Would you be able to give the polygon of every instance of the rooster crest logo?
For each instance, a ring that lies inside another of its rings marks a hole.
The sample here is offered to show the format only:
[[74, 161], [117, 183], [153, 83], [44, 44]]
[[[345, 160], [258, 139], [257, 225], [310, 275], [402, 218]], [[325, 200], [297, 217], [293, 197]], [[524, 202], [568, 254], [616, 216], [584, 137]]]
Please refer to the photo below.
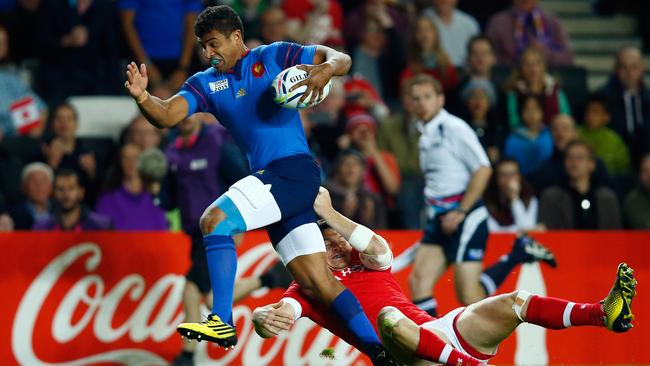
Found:
[[254, 63], [251, 68], [253, 76], [258, 78], [261, 77], [264, 73], [265, 69], [263, 64], [262, 63], [258, 61], [259, 62]]

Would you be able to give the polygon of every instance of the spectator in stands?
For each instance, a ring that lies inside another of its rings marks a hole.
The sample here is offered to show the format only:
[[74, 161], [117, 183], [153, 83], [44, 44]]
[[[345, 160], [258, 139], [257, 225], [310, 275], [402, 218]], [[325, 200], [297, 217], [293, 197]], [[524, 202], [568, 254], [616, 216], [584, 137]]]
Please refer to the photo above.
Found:
[[618, 133], [629, 148], [634, 164], [638, 163], [642, 154], [650, 149], [650, 92], [643, 80], [645, 68], [641, 52], [637, 47], [623, 47], [616, 56], [615, 69], [607, 84], [598, 91], [607, 99], [608, 108], [612, 117], [611, 128]]
[[260, 21], [260, 39], [263, 44], [269, 44], [274, 42], [290, 40], [287, 24], [287, 17], [281, 7], [270, 7], [261, 14]]
[[80, 182], [85, 188], [93, 191], [97, 175], [97, 165], [94, 155], [85, 147], [80, 142], [76, 135], [78, 124], [78, 114], [75, 108], [70, 104], [64, 103], [57, 106], [54, 110], [52, 122], [52, 128], [53, 136], [51, 140], [42, 145], [43, 153], [47, 164], [55, 170], [64, 169], [71, 169], [81, 173]]
[[9, 232], [14, 230], [14, 225], [13, 221], [11, 217], [6, 210], [6, 206], [4, 196], [0, 191], [0, 232]]
[[[385, 29], [385, 25], [389, 24], [395, 29], [395, 33], [399, 38], [399, 43], [403, 44], [405, 40], [404, 36], [408, 30], [408, 18], [396, 7], [383, 0], [362, 0], [345, 18], [345, 24], [343, 28], [345, 43], [349, 50], [355, 49], [362, 40], [368, 22], [373, 22], [382, 25]], [[399, 56], [398, 52], [394, 52], [394, 56]], [[348, 1], [342, 2], [347, 3]]]
[[470, 15], [457, 9], [458, 0], [433, 0], [433, 8], [426, 9], [423, 14], [432, 18], [437, 28], [443, 47], [447, 52], [453, 65], [459, 67], [465, 64], [467, 53], [467, 46], [469, 41], [480, 33], [479, 23]]
[[571, 49], [568, 36], [557, 18], [553, 15], [546, 12], [538, 6], [539, 0], [513, 0], [513, 4], [510, 9], [497, 13], [489, 20], [486, 30], [487, 37], [491, 39], [495, 47], [498, 63], [504, 65], [514, 65], [528, 48], [535, 48], [550, 66], [571, 65], [573, 61], [573, 53]]
[[355, 150], [346, 150], [341, 153], [339, 157], [331, 180], [324, 185], [330, 191], [333, 206], [347, 217], [370, 228], [381, 229], [386, 227], [386, 214], [383, 203], [379, 197], [364, 187], [365, 157]]
[[259, 38], [261, 33], [261, 19], [262, 15], [269, 5], [269, 1], [265, 0], [235, 0], [230, 2], [230, 6], [239, 14], [243, 24], [243, 26], [246, 31], [244, 36], [246, 41], [252, 38]]
[[40, 81], [43, 89], [43, 96], [53, 103], [58, 103], [73, 95], [102, 94], [115, 94], [121, 90], [119, 68], [116, 32], [114, 24], [114, 2], [107, 0], [80, 0], [74, 1], [58, 0], [40, 1], [36, 31], [41, 63]]
[[61, 169], [57, 171], [54, 182], [54, 192], [55, 208], [54, 213], [45, 218], [34, 223], [33, 230], [76, 231], [105, 230], [112, 229], [112, 224], [110, 218], [103, 216], [91, 211], [85, 206], [82, 203], [84, 199], [85, 190], [81, 183], [78, 173], [72, 170], [66, 169]]
[[497, 88], [492, 78], [492, 69], [496, 62], [496, 59], [494, 53], [494, 48], [490, 40], [484, 36], [480, 35], [469, 40], [467, 47], [467, 61], [466, 70], [467, 74], [462, 84], [473, 79], [482, 79], [491, 81], [494, 85], [495, 91]]
[[408, 67], [401, 73], [401, 86], [407, 80], [416, 75], [421, 73], [425, 73], [433, 76], [440, 82], [445, 92], [453, 90], [458, 84], [458, 76], [455, 68], [442, 44], [439, 33], [435, 24], [430, 17], [422, 16], [417, 18], [409, 49], [410, 53], [408, 63]]
[[515, 129], [506, 139], [503, 154], [505, 157], [514, 159], [519, 163], [521, 172], [525, 175], [533, 171], [551, 157], [553, 150], [553, 142], [551, 133], [544, 123], [542, 107], [538, 99], [534, 97], [530, 96], [523, 100], [520, 109], [521, 120], [523, 121], [523, 125]]
[[490, 83], [496, 97], [495, 102], [500, 104], [504, 99], [501, 93], [501, 88], [498, 81], [494, 81], [492, 70], [496, 62], [492, 44], [490, 40], [484, 36], [478, 35], [469, 40], [467, 47], [467, 54], [466, 67], [464, 69], [458, 69], [464, 71], [459, 85], [455, 92], [446, 101], [446, 107], [452, 114], [467, 117], [467, 110], [461, 94], [464, 91], [467, 84], [474, 80], [484, 80]]
[[[558, 185], [567, 181], [565, 169], [565, 152], [569, 143], [577, 139], [578, 135], [576, 125], [574, 120], [570, 115], [562, 114], [558, 114], [551, 122], [550, 128], [554, 146], [552, 156], [537, 169], [527, 176], [528, 181], [534, 184], [537, 193], [539, 194], [547, 188], [553, 185]], [[596, 159], [596, 166], [593, 178], [594, 183], [609, 186], [613, 185], [606, 168], [600, 159]]]
[[587, 142], [595, 153], [604, 163], [609, 173], [615, 176], [627, 176], [630, 172], [630, 164], [629, 153], [627, 147], [619, 135], [607, 126], [610, 122], [611, 116], [607, 108], [607, 104], [606, 99], [597, 95], [592, 95], [588, 101], [585, 109], [584, 126], [579, 127], [579, 134], [582, 139]]
[[364, 174], [364, 185], [369, 191], [381, 196], [390, 211], [396, 208], [395, 199], [395, 195], [399, 192], [401, 179], [397, 162], [394, 155], [387, 151], [383, 151], [378, 148], [376, 133], [377, 123], [370, 115], [363, 113], [357, 113], [348, 117], [346, 124], [346, 135], [348, 142], [346, 147], [345, 138], [340, 147], [342, 151], [350, 147], [360, 151], [364, 158], [365, 171]]
[[483, 198], [489, 213], [488, 226], [490, 232], [524, 232], [540, 228], [537, 222], [539, 203], [535, 196], [533, 187], [523, 179], [518, 161], [511, 159], [502, 159], [494, 167], [495, 173], [490, 179]]
[[641, 160], [638, 186], [630, 192], [625, 198], [623, 209], [627, 227], [634, 229], [641, 229], [650, 230], [650, 153], [646, 153]]
[[137, 0], [120, 0], [119, 4], [122, 29], [131, 52], [137, 64], [146, 64], [148, 77], [151, 84], [167, 83], [172, 90], [177, 90], [187, 78], [192, 64], [192, 57], [196, 41], [193, 28], [196, 17], [202, 9], [201, 0], [182, 0], [166, 2], [164, 6], [155, 1]]
[[540, 200], [539, 221], [549, 229], [565, 229], [592, 230], [599, 229], [604, 230], [621, 228], [621, 213], [618, 200], [615, 193], [610, 189], [596, 184], [592, 178], [595, 168], [595, 156], [593, 152], [585, 142], [578, 140], [572, 142], [566, 147], [565, 164], [565, 170], [569, 182], [547, 188], [543, 193]]
[[488, 156], [493, 163], [499, 159], [499, 148], [502, 146], [504, 138], [504, 130], [502, 121], [499, 120], [499, 116], [496, 110], [497, 96], [497, 92], [493, 84], [487, 79], [479, 78], [475, 78], [468, 81], [460, 92], [463, 107], [460, 114], [464, 120], [468, 122], [478, 137], [481, 144], [486, 150]]
[[342, 8], [337, 0], [283, 0], [282, 7], [287, 17], [287, 25], [289, 34], [292, 39], [303, 44], [323, 44], [331, 46], [343, 46], [343, 40], [342, 29], [344, 20]]
[[9, 39], [9, 35], [6, 28], [0, 23], [0, 85], [3, 85], [0, 89], [0, 142], [5, 137], [10, 137], [20, 134], [27, 134], [30, 136], [38, 138], [41, 134], [46, 120], [47, 110], [45, 103], [31, 89], [21, 78], [18, 71], [11, 58], [9, 52], [10, 48]]
[[558, 113], [571, 114], [568, 99], [558, 83], [552, 76], [547, 73], [546, 65], [542, 53], [538, 49], [530, 48], [523, 53], [518, 66], [512, 73], [506, 85], [507, 94], [506, 98], [508, 117], [510, 127], [515, 128], [522, 124], [519, 115], [519, 105], [522, 100], [530, 96], [538, 98], [542, 104], [544, 116], [543, 121], [548, 124]]
[[337, 159], [339, 152], [337, 141], [343, 133], [345, 122], [345, 118], [344, 107], [346, 103], [346, 97], [342, 79], [334, 79], [332, 82], [332, 87], [328, 96], [323, 102], [314, 107], [301, 110], [301, 116], [304, 116], [309, 122], [310, 136], [308, 136], [308, 142], [312, 148], [316, 149], [315, 153], [321, 160], [321, 166], [325, 173], [325, 177], [329, 176], [329, 169], [332, 163]]
[[361, 42], [351, 51], [353, 62], [350, 75], [360, 76], [369, 81], [373, 88], [386, 100], [396, 100], [398, 95], [397, 91], [399, 76], [396, 70], [401, 70], [405, 64], [402, 40], [390, 16], [384, 15], [377, 20], [370, 18], [365, 21], [361, 34]]
[[149, 123], [143, 115], [138, 114], [127, 127], [123, 133], [124, 139], [123, 143], [131, 143], [136, 145], [143, 151], [152, 148], [161, 146], [162, 134], [163, 132]]
[[53, 188], [54, 174], [52, 169], [46, 164], [39, 162], [34, 162], [25, 166], [22, 171], [21, 178], [21, 188], [25, 198], [8, 211], [11, 216], [16, 230], [27, 230], [31, 229], [35, 221], [46, 218], [53, 213], [53, 205], [51, 199]]
[[347, 116], [357, 113], [367, 113], [373, 116], [378, 122], [388, 117], [390, 111], [382, 99], [381, 95], [377, 91], [370, 82], [361, 76], [358, 75], [347, 79], [344, 83], [345, 99], [344, 112]]
[[145, 189], [143, 181], [138, 172], [137, 167], [138, 160], [141, 150], [136, 144], [126, 144], [120, 150], [119, 159], [114, 165], [108, 179], [104, 193], [99, 196], [96, 206], [96, 212], [110, 218], [116, 230], [166, 230], [168, 226], [164, 211], [154, 205], [152, 197]]
[[424, 204], [421, 193], [424, 188], [424, 181], [419, 163], [419, 152], [418, 141], [420, 134], [416, 126], [417, 121], [413, 111], [412, 101], [406, 90], [402, 88], [401, 107], [402, 112], [393, 114], [379, 124], [378, 129], [378, 142], [379, 148], [390, 152], [395, 155], [401, 178], [401, 186], [397, 198], [397, 202], [401, 218], [401, 227], [408, 229], [421, 229], [422, 215]]

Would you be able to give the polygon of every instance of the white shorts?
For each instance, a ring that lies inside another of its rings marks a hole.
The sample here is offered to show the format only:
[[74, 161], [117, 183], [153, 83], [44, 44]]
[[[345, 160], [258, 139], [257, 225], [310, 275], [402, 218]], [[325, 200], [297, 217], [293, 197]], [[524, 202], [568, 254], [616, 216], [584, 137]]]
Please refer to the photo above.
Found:
[[464, 353], [472, 356], [481, 360], [488, 360], [494, 355], [486, 355], [476, 350], [465, 342], [456, 330], [455, 323], [460, 313], [465, 310], [465, 307], [459, 307], [449, 312], [442, 317], [435, 320], [424, 323], [420, 326], [429, 330], [436, 330], [443, 333], [447, 338], [453, 347]]

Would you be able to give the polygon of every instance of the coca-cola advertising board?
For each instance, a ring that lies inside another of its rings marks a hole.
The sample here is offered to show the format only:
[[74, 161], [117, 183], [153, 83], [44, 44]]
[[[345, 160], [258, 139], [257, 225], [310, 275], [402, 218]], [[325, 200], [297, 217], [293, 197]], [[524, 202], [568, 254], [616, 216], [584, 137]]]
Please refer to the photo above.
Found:
[[[0, 318], [1, 322], [0, 365], [165, 365], [180, 351], [181, 341], [174, 328], [183, 319], [181, 302], [185, 273], [189, 266], [189, 240], [182, 234], [158, 233], [13, 233], [0, 235], [0, 263], [1, 285]], [[504, 292], [519, 288], [538, 294], [561, 297], [580, 302], [592, 302], [603, 298], [611, 286], [616, 265], [625, 259], [635, 270], [640, 292], [634, 303], [636, 327], [626, 334], [614, 334], [598, 328], [575, 328], [559, 331], [548, 331], [532, 325], [523, 325], [502, 345], [492, 363], [536, 365], [557, 364], [650, 364], [650, 331], [645, 324], [650, 314], [650, 303], [644, 295], [643, 286], [650, 281], [650, 233], [606, 232], [563, 232], [538, 234], [538, 238], [555, 251], [559, 264], [557, 270], [535, 264], [517, 267], [499, 290]], [[264, 340], [255, 334], [250, 320], [255, 307], [277, 301], [283, 291], [261, 289], [233, 307], [240, 341], [234, 350], [226, 352], [202, 341], [196, 351], [195, 360], [198, 365], [369, 365], [369, 361], [352, 347], [307, 320], [299, 320], [290, 331], [274, 339]], [[238, 250], [238, 278], [260, 274], [277, 260], [264, 232], [247, 233]], [[396, 255], [394, 272], [403, 289], [408, 292], [407, 281], [414, 244], [422, 234], [414, 231], [392, 231], [383, 233], [391, 244]], [[441, 311], [445, 312], [457, 306], [452, 278], [448, 272], [435, 288]], [[488, 265], [510, 249], [513, 237], [508, 235], [492, 235], [485, 260]], [[334, 349], [335, 359], [321, 358], [320, 353], [329, 346]]]

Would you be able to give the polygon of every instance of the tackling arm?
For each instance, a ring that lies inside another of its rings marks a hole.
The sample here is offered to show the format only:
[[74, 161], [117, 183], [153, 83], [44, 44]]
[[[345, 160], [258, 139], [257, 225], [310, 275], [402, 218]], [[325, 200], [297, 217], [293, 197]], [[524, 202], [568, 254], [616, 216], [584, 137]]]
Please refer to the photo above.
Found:
[[256, 333], [263, 338], [270, 338], [278, 335], [282, 332], [289, 329], [296, 318], [300, 316], [300, 314], [296, 314], [295, 305], [291, 304], [289, 300], [292, 300], [297, 303], [295, 300], [288, 298], [284, 298], [276, 303], [256, 308], [253, 312], [253, 317], [252, 319]]
[[375, 270], [385, 270], [391, 266], [393, 257], [392, 252], [387, 243], [383, 238], [364, 226], [356, 223], [343, 215], [334, 209], [331, 204], [331, 199], [328, 190], [320, 186], [318, 195], [314, 204], [314, 208], [317, 214], [324, 219], [329, 226], [345, 238], [353, 247], [359, 251], [361, 260], [366, 267]]

